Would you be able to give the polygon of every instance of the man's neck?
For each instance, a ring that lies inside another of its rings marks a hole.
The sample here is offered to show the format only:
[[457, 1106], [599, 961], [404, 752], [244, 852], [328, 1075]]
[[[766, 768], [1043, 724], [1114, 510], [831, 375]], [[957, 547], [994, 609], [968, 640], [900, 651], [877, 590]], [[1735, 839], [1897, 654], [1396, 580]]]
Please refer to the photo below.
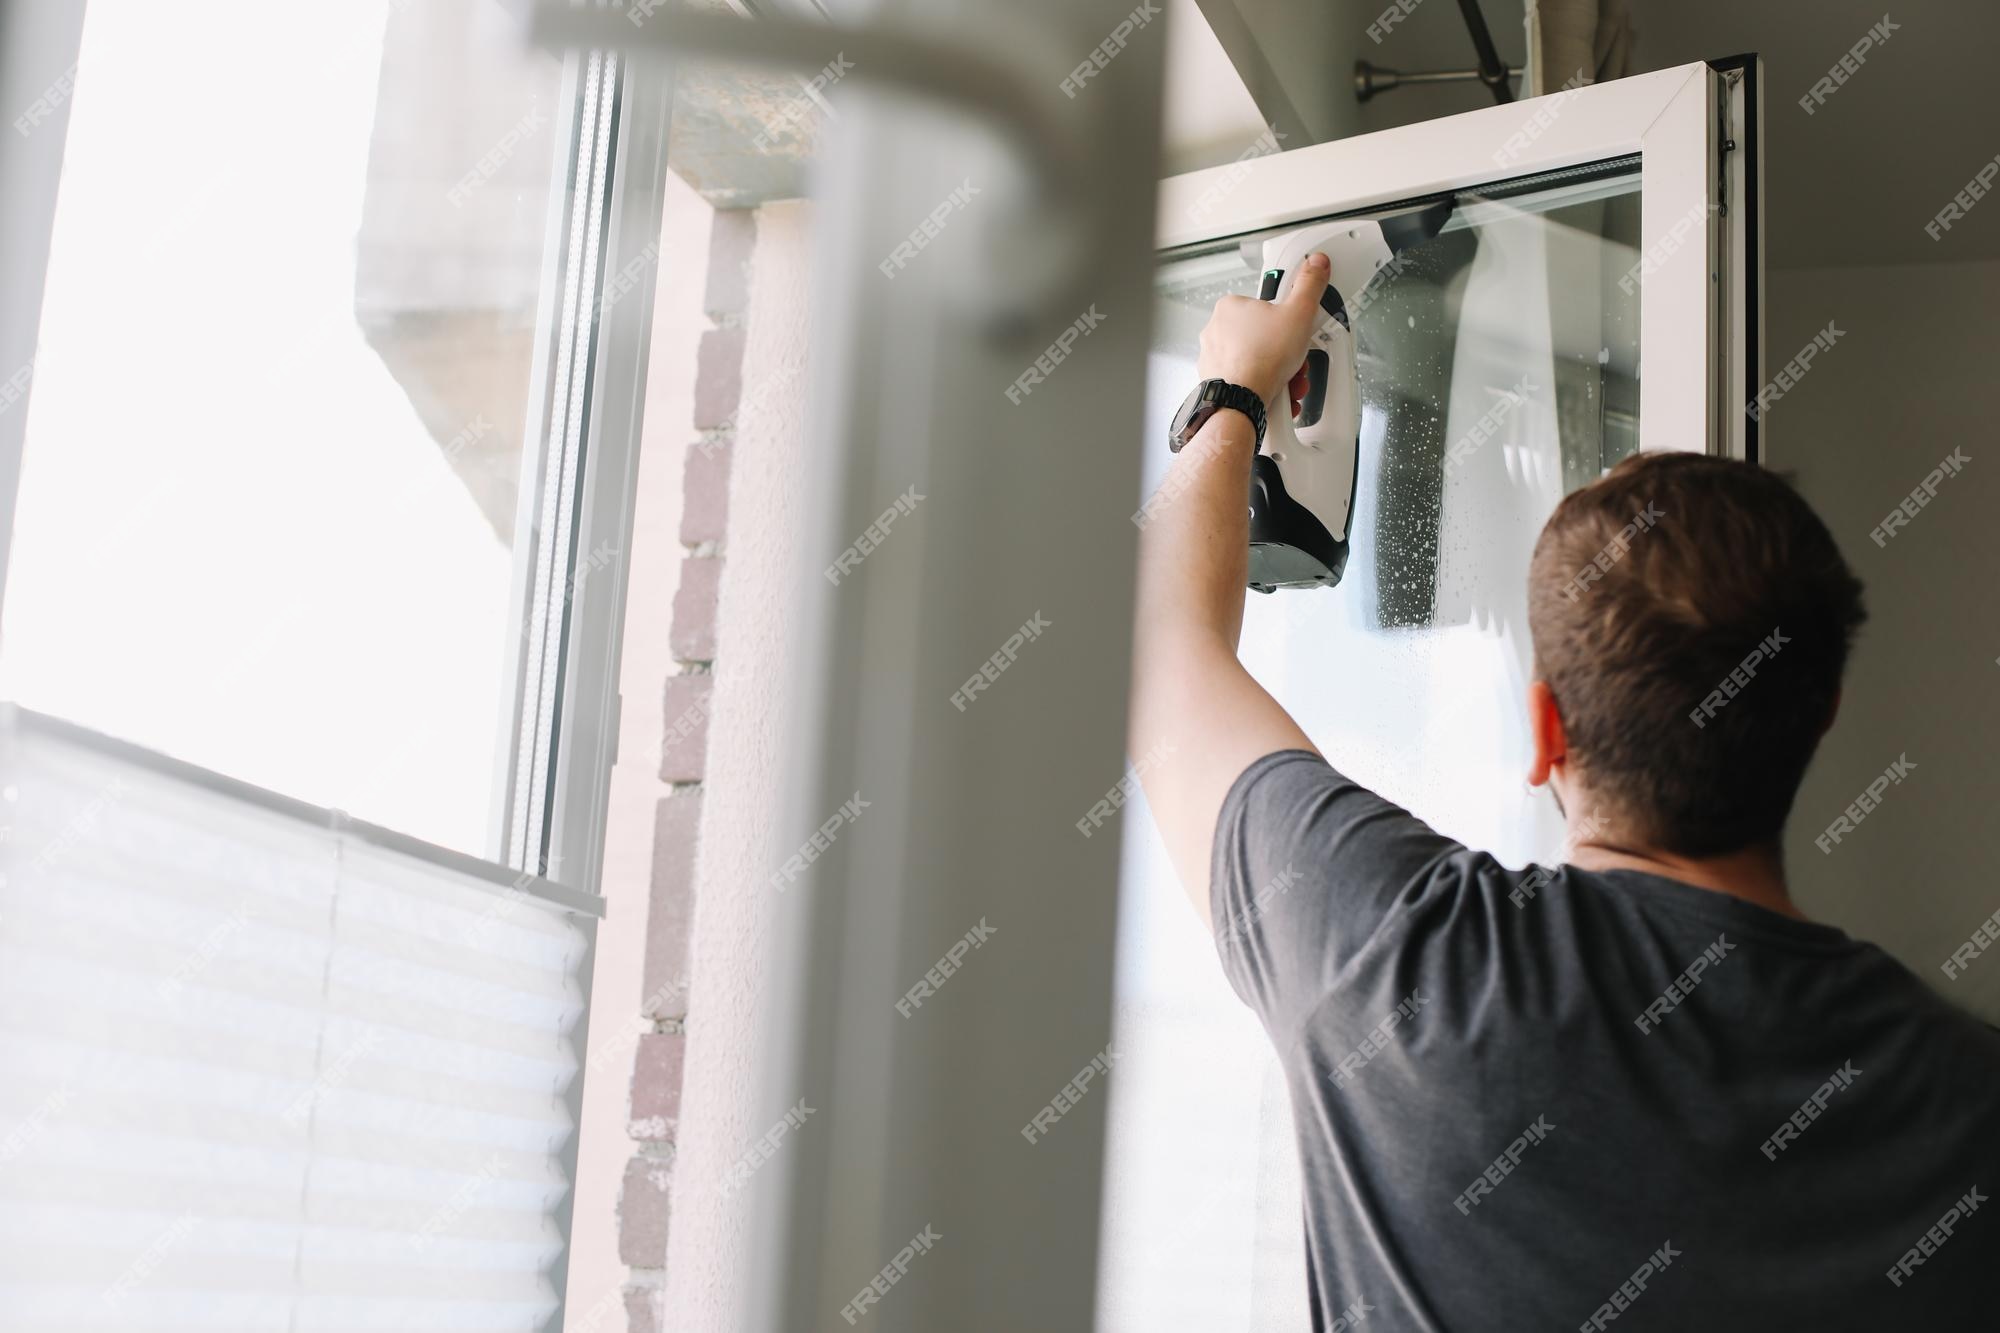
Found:
[[1697, 858], [1620, 842], [1613, 836], [1603, 834], [1580, 841], [1567, 849], [1566, 862], [1583, 870], [1629, 869], [1652, 874], [1731, 896], [1794, 919], [1807, 919], [1789, 897], [1780, 850], [1774, 841], [1718, 856]]

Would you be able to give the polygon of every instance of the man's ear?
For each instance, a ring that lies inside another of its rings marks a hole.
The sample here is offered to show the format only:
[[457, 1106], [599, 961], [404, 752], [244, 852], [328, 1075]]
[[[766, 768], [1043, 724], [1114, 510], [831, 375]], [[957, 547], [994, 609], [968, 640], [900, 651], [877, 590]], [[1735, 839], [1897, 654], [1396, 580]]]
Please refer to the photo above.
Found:
[[1545, 681], [1537, 679], [1529, 684], [1526, 697], [1527, 717], [1533, 750], [1528, 781], [1531, 786], [1541, 786], [1548, 782], [1551, 770], [1566, 759], [1566, 737], [1562, 721], [1553, 692]]

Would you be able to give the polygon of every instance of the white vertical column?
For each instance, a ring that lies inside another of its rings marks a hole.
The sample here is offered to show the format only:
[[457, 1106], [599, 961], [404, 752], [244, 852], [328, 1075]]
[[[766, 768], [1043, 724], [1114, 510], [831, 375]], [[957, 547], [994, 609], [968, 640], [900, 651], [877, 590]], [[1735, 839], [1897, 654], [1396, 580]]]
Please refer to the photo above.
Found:
[[[797, 773], [770, 845], [774, 869], [837, 818], [826, 845], [782, 895], [762, 1124], [804, 1099], [816, 1112], [754, 1179], [762, 1206], [751, 1239], [754, 1330], [1088, 1328], [1093, 1316], [1104, 1096], [1085, 1093], [1037, 1143], [1020, 1130], [1107, 1047], [1118, 840], [1083, 837], [1073, 825], [1122, 775], [1145, 353], [1150, 311], [1158, 85], [1166, 32], [1159, 20], [1134, 28], [1125, 0], [1022, 0], [1004, 11], [1009, 30], [978, 32], [984, 7], [906, 0], [877, 7], [875, 18], [949, 34], [1028, 71], [1024, 80], [1089, 154], [1090, 197], [1035, 202], [1031, 177], [974, 128], [861, 85], [846, 99], [820, 182], [803, 559], [793, 582], [801, 645], [787, 700]], [[822, 571], [911, 486], [924, 498], [837, 588]], [[985, 921], [994, 932], [919, 1010], [903, 1015], [895, 1004], [954, 943]], [[1117, 30], [1120, 45], [1086, 81], [1060, 87]], [[887, 1292], [852, 1321], [841, 1313], [878, 1276]], [[1014, 319], [991, 319], [993, 293], [1024, 295]], [[986, 663], [992, 682], [952, 702]], [[1079, 255], [1067, 282], [1048, 275]]]

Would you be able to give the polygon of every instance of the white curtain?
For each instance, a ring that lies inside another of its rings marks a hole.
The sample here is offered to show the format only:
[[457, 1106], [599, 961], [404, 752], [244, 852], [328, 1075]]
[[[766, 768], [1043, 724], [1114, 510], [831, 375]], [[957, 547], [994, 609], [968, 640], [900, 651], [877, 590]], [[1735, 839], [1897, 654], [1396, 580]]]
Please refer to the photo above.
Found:
[[563, 907], [469, 859], [411, 849], [394, 838], [10, 709], [0, 709], [0, 1330], [538, 1330], [557, 1318], [573, 1160], [574, 1104], [594, 920], [585, 902]]
[[1634, 33], [1628, 0], [1527, 0], [1529, 65], [1524, 96], [1552, 93], [1578, 83], [1596, 83], [1625, 76], [1632, 71]]

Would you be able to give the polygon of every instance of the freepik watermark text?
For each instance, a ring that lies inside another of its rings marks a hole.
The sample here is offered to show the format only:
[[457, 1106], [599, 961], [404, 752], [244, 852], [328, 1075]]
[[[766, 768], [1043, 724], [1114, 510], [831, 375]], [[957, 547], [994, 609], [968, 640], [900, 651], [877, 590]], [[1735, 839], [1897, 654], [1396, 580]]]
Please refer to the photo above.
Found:
[[1649, 501], [1598, 553], [1590, 562], [1580, 568], [1564, 588], [1564, 596], [1574, 603], [1589, 586], [1602, 578], [1628, 551], [1636, 536], [1651, 529], [1666, 516], [1653, 501]]
[[1703, 950], [1634, 1021], [1640, 1032], [1649, 1035], [1663, 1020], [1683, 1003], [1703, 980], [1709, 969], [1724, 960], [1737, 946], [1727, 940], [1725, 932]]
[[1408, 19], [1421, 4], [1423, 0], [1399, 0], [1383, 11], [1368, 27], [1366, 33], [1374, 44], [1380, 45], [1391, 30]]
[[1619, 280], [1620, 289], [1627, 295], [1634, 293], [1645, 281], [1663, 268], [1666, 263], [1698, 234], [1697, 228], [1704, 222], [1709, 212], [1716, 209], [1717, 205], [1702, 203], [1696, 205], [1676, 220], [1661, 238], [1650, 245]]
[[1496, 166], [1507, 167], [1527, 152], [1530, 148], [1557, 120], [1566, 104], [1584, 87], [1593, 81], [1590, 74], [1579, 68], [1554, 94], [1529, 100], [1535, 109], [1522, 129], [1510, 136], [1502, 146], [1491, 155]]
[[1746, 655], [1701, 702], [1688, 716], [1697, 728], [1704, 728], [1709, 720], [1715, 717], [1723, 707], [1745, 689], [1753, 678], [1758, 664], [1776, 655], [1784, 645], [1791, 642], [1778, 627]]
[[983, 915], [977, 924], [951, 945], [932, 967], [896, 1002], [895, 1009], [907, 1019], [929, 998], [935, 996], [949, 978], [959, 970], [964, 958], [997, 932], [997, 927], [991, 926]]
[[1826, 327], [1814, 336], [1758, 393], [1746, 410], [1752, 421], [1760, 421], [1765, 413], [1803, 378], [1819, 354], [1830, 350], [1844, 334], [1831, 320]]
[[1602, 1304], [1579, 1327], [1579, 1333], [1600, 1333], [1634, 1305], [1644, 1293], [1650, 1281], [1665, 1271], [1682, 1252], [1674, 1248], [1669, 1239], [1657, 1250]]
[[[1559, 849], [1562, 857], [1566, 860], [1577, 847], [1593, 840], [1608, 827], [1609, 822], [1593, 813], [1582, 817], [1571, 824]], [[1509, 891], [1509, 901], [1517, 908], [1523, 907], [1553, 881], [1556, 871], [1536, 864], [1525, 874], [1519, 884]]]
[[1004, 392], [1011, 404], [1018, 406], [1036, 385], [1043, 383], [1068, 356], [1076, 343], [1096, 329], [1106, 318], [1093, 303], [1040, 354]]
[[1029, 620], [1023, 623], [961, 687], [951, 695], [949, 701], [962, 714], [980, 694], [993, 686], [1001, 675], [1015, 662], [1023, 646], [1036, 640], [1053, 625], [1037, 610]]
[[1935, 497], [1944, 479], [1957, 476], [1970, 461], [1961, 447], [1956, 447], [1869, 533], [1878, 548], [1886, 547], [1888, 540], [1909, 524]]
[[1888, 40], [1902, 25], [1895, 23], [1885, 14], [1798, 100], [1798, 104], [1810, 117], [1840, 88], [1858, 73], [1870, 50]]
[[1538, 1116], [1453, 1202], [1461, 1214], [1469, 1216], [1472, 1209], [1495, 1190], [1519, 1165], [1528, 1148], [1543, 1143], [1555, 1127], [1542, 1114]]
[[1964, 220], [1974, 206], [1990, 192], [1996, 178], [2000, 178], [2000, 155], [1982, 165], [1960, 190], [1934, 217], [1925, 227], [1926, 234], [1934, 241], [1942, 241], [1944, 232], [1951, 229], [1954, 223]]
[[1766, 1158], [1774, 1162], [1780, 1153], [1793, 1142], [1825, 1112], [1833, 1096], [1850, 1088], [1862, 1071], [1858, 1070], [1850, 1058], [1790, 1115], [1760, 1147]]
[[952, 190], [891, 252], [877, 267], [892, 280], [942, 233], [943, 227], [953, 214], [964, 209], [982, 191], [968, 179]]
[[815, 1111], [802, 1097], [793, 1107], [789, 1108], [779, 1120], [731, 1164], [720, 1186], [721, 1193], [727, 1197], [746, 1185], [756, 1170], [773, 1158], [783, 1140], [800, 1129]]
[[1908, 760], [1904, 752], [1875, 778], [1814, 842], [1824, 854], [1829, 854], [1842, 838], [1855, 832], [1858, 826], [1880, 803], [1883, 796], [1891, 785], [1900, 785], [1916, 766]]
[[24, 138], [44, 121], [51, 117], [73, 95], [78, 68], [73, 62], [13, 123], [15, 129]]
[[771, 882], [781, 893], [787, 890], [810, 865], [831, 848], [836, 835], [845, 827], [857, 822], [859, 817], [870, 805], [857, 790], [841, 807], [828, 817], [809, 839], [771, 876]]
[[1343, 1087], [1393, 1043], [1392, 1039], [1397, 1030], [1416, 1017], [1429, 1002], [1429, 997], [1422, 996], [1421, 989], [1417, 988], [1395, 1006], [1363, 1039], [1359, 1045], [1340, 1060], [1330, 1077], [1336, 1086]]
[[461, 208], [475, 191], [494, 176], [525, 142], [547, 123], [547, 111], [539, 106], [532, 109], [501, 137], [487, 153], [447, 193], [448, 200], [454, 208]]
[[832, 86], [854, 68], [854, 63], [845, 59], [844, 53], [836, 53], [835, 58], [808, 79], [802, 81], [802, 92], [788, 100], [752, 140], [752, 146], [759, 152], [767, 151], [777, 138], [793, 130], [808, 118], [816, 108], [833, 118], [837, 114], [824, 96], [824, 90]]
[[1950, 1239], [1960, 1223], [1971, 1216], [1987, 1199], [1975, 1185], [1949, 1208], [1887, 1272], [1886, 1276], [1893, 1286], [1900, 1287], [1906, 1279], [1914, 1275], [1915, 1269], [1935, 1254]]
[[1217, 935], [1217, 947], [1225, 949], [1246, 935], [1251, 926], [1267, 912], [1277, 899], [1285, 896], [1301, 877], [1292, 866], [1288, 865], [1253, 893], [1250, 901], [1242, 911], [1232, 916], [1226, 929]]
[[1083, 1100], [1093, 1082], [1100, 1076], [1106, 1076], [1119, 1057], [1112, 1048], [1106, 1047], [1083, 1067], [1064, 1085], [1046, 1105], [1036, 1112], [1019, 1132], [1031, 1146], [1046, 1136], [1065, 1115]]
[[1447, 472], [1454, 471], [1482, 445], [1496, 433], [1503, 422], [1539, 388], [1530, 376], [1524, 375], [1512, 388], [1493, 391], [1499, 394], [1498, 400], [1489, 407], [1466, 433], [1457, 439], [1447, 448], [1444, 467]]
[[1136, 789], [1144, 772], [1164, 758], [1176, 752], [1176, 746], [1163, 742], [1152, 747], [1135, 761], [1124, 775], [1084, 815], [1075, 822], [1075, 826], [1085, 838], [1089, 838], [1121, 809]]
[[1219, 177], [1208, 185], [1186, 211], [1190, 221], [1198, 222], [1205, 218], [1253, 172], [1251, 165], [1256, 159], [1280, 152], [1279, 141], [1287, 137], [1273, 128], [1268, 128], [1254, 142], [1227, 167]]
[[1162, 13], [1161, 8], [1150, 0], [1145, 1], [1117, 23], [1103, 41], [1057, 85], [1067, 98], [1074, 99], [1085, 83], [1103, 71], [1121, 53], [1134, 33], [1145, 28]]
[[932, 1224], [926, 1224], [840, 1312], [850, 1326], [855, 1325], [861, 1314], [880, 1301], [906, 1274], [915, 1257], [929, 1253], [942, 1236], [936, 1232]]
[[1955, 949], [1950, 957], [1942, 966], [1946, 979], [1955, 981], [1970, 964], [1996, 943], [2000, 943], [2000, 912], [1996, 912], [1978, 925], [1967, 940]]
[[830, 583], [838, 586], [844, 576], [853, 573], [863, 560], [885, 541], [891, 527], [897, 519], [908, 515], [926, 497], [911, 486], [874, 520], [824, 571]]

